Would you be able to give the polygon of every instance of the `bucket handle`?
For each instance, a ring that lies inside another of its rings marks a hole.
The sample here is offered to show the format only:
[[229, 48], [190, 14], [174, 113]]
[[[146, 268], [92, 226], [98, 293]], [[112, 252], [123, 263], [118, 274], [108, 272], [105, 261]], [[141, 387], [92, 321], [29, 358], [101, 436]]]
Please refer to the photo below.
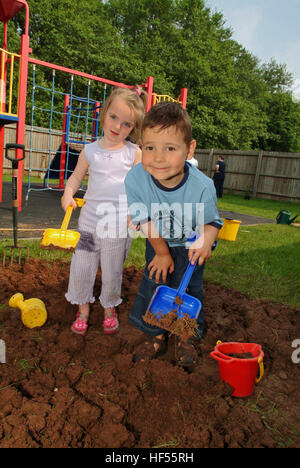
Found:
[[227, 355], [221, 353], [217, 351], [212, 351], [210, 354], [211, 357], [219, 361], [225, 361], [229, 363], [230, 362], [234, 360], [233, 358]]
[[[214, 351], [210, 353], [210, 355], [211, 357], [218, 361], [230, 362], [234, 360], [234, 359], [217, 351]], [[263, 358], [260, 356], [258, 359], [259, 370], [260, 372], [259, 378], [256, 379], [256, 384], [260, 382], [262, 379], [264, 375], [264, 369]]]
[[260, 356], [258, 359], [259, 368], [260, 372], [260, 374], [259, 378], [256, 379], [256, 383], [259, 383], [263, 377], [264, 373], [264, 369], [263, 358]]

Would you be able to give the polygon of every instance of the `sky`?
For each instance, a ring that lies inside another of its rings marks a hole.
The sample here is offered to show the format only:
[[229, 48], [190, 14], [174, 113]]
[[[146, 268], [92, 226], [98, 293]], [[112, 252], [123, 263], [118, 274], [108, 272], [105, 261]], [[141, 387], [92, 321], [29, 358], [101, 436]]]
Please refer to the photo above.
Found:
[[273, 57], [278, 64], [285, 64], [288, 71], [292, 73], [294, 80], [293, 93], [296, 98], [300, 100], [300, 0], [206, 0], [206, 5], [211, 8], [212, 12], [216, 10], [222, 12], [226, 21], [225, 26], [231, 27], [233, 34], [232, 38], [245, 47], [248, 51], [252, 53], [263, 63], [269, 62]]

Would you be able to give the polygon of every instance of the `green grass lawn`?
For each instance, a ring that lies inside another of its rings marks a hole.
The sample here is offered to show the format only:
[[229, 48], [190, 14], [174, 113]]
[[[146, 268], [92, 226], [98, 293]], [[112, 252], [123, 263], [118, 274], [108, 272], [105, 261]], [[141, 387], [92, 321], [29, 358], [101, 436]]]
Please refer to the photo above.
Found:
[[[31, 176], [30, 181], [31, 179], [31, 183], [38, 184], [43, 184], [43, 180], [41, 177], [35, 176]], [[13, 177], [9, 174], [3, 174], [3, 182], [11, 182], [12, 178]], [[28, 175], [23, 175], [22, 182], [27, 184], [28, 182]]]
[[205, 278], [209, 281], [228, 287], [234, 288], [254, 298], [267, 298], [280, 303], [288, 304], [294, 307], [300, 307], [300, 227], [271, 224], [259, 224], [261, 225], [240, 227], [236, 241], [232, 242], [219, 239], [217, 248], [212, 257], [207, 263], [205, 271]]
[[[292, 225], [261, 224], [252, 226], [240, 226], [236, 240], [232, 242], [220, 239], [212, 257], [207, 263], [205, 270], [205, 280], [236, 289], [253, 298], [265, 298], [294, 307], [300, 308], [300, 228]], [[271, 200], [252, 199], [248, 201], [236, 196], [226, 195], [218, 204], [220, 209], [225, 209], [246, 214], [253, 214], [274, 219], [280, 209], [289, 209], [292, 214], [300, 212], [300, 204], [289, 204]], [[30, 245], [30, 257], [45, 259], [49, 262], [59, 260], [70, 262], [71, 254], [60, 250], [43, 250], [39, 248], [39, 240], [35, 241], [19, 241], [23, 245]], [[125, 266], [134, 264], [137, 269], [143, 268], [145, 264], [144, 256], [145, 246], [145, 239], [141, 238], [134, 239]], [[12, 242], [10, 241], [0, 241], [0, 258], [2, 259], [3, 246]]]
[[290, 202], [283, 200], [273, 200], [258, 198], [252, 198], [249, 200], [247, 200], [242, 196], [228, 194], [224, 194], [222, 199], [218, 199], [218, 208], [222, 210], [236, 211], [234, 212], [269, 218], [275, 220], [278, 213], [282, 210], [289, 210], [291, 213], [291, 217], [293, 217], [299, 213], [299, 223], [300, 221], [300, 203], [296, 203]]
[[[44, 177], [32, 176], [30, 178], [30, 183], [33, 184], [43, 185]], [[9, 174], [3, 174], [3, 182], [11, 182], [12, 178], [13, 177]], [[28, 184], [28, 183], [29, 178], [27, 174], [23, 175], [22, 182], [24, 184]], [[55, 185], [59, 183], [58, 179], [49, 179], [49, 184], [51, 185]], [[83, 186], [87, 185], [87, 179], [83, 181]]]

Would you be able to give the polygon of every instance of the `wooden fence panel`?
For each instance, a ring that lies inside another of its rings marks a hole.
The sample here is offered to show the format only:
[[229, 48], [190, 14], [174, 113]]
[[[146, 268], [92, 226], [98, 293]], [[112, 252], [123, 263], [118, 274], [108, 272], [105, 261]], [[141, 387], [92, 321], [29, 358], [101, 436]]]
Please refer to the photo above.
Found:
[[[30, 147], [31, 149], [31, 166], [32, 170], [31, 175], [38, 176], [41, 172], [45, 172], [47, 170], [49, 162], [49, 156], [51, 161], [55, 155], [61, 143], [62, 137], [62, 132], [56, 130], [52, 130], [51, 137], [48, 129], [35, 127], [31, 133], [31, 126], [26, 126], [25, 131], [25, 156], [24, 169], [25, 173], [29, 173], [29, 161]], [[13, 125], [7, 125], [5, 129], [5, 140], [4, 144], [11, 143], [16, 141], [16, 127]], [[4, 173], [11, 173], [11, 166], [7, 160], [4, 160]]]
[[[283, 199], [300, 202], [300, 153], [286, 153], [255, 151], [247, 151], [212, 149], [197, 149], [194, 156], [198, 161], [200, 170], [212, 178], [214, 173], [218, 155], [223, 155], [226, 163], [226, 176], [223, 190], [243, 194], [247, 193], [253, 196], [268, 198]], [[31, 142], [31, 159], [32, 175], [38, 175], [47, 169], [49, 157], [53, 158], [61, 143], [62, 135], [61, 131], [52, 130], [50, 137], [48, 129], [36, 128], [31, 132], [30, 126], [26, 126], [25, 137], [26, 154], [24, 168], [28, 173], [29, 167], [29, 151]], [[15, 142], [16, 136], [16, 130], [14, 125], [7, 125], [5, 129], [5, 142]], [[11, 173], [11, 165], [4, 162], [4, 173]]]
[[284, 199], [292, 201], [300, 202], [300, 153], [284, 153], [257, 151], [244, 151], [213, 149], [209, 150], [203, 149], [195, 151], [195, 157], [198, 161], [199, 165], [199, 169], [212, 178], [217, 160], [218, 155], [223, 155], [226, 163], [226, 176], [224, 184], [224, 190], [236, 193], [249, 193], [250, 195], [265, 198]]

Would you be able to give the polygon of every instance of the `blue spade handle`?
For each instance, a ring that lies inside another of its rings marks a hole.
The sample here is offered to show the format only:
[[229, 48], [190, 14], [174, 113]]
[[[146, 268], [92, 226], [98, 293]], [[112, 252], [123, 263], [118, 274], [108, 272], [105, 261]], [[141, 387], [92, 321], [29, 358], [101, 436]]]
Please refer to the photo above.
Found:
[[[181, 299], [185, 292], [189, 283], [197, 263], [196, 261], [194, 265], [191, 264], [192, 259], [191, 259], [187, 268], [184, 274], [178, 289], [177, 292], [177, 296]], [[197, 240], [200, 237], [198, 233], [191, 232], [188, 238], [188, 242], [193, 242]], [[215, 241], [212, 247], [212, 250], [216, 249], [217, 241]]]
[[177, 298], [178, 296], [181, 300], [185, 292], [190, 281], [192, 275], [196, 266], [197, 262], [196, 261], [194, 265], [191, 264], [191, 260], [184, 274], [178, 289], [177, 292]]

